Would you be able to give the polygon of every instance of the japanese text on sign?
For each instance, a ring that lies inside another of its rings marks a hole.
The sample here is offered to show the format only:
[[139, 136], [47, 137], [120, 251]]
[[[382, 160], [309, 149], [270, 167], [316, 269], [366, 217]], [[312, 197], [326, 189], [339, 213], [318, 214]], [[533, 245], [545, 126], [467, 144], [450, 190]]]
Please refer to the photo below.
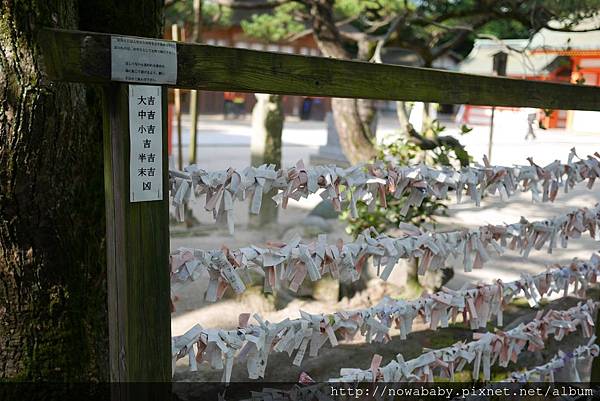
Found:
[[129, 85], [129, 119], [130, 141], [130, 201], [135, 202], [159, 200], [163, 200], [162, 143], [161, 86]]
[[111, 36], [111, 79], [117, 81], [129, 81], [152, 84], [175, 84], [177, 80], [177, 52], [176, 43], [172, 42], [148, 39], [116, 36]]

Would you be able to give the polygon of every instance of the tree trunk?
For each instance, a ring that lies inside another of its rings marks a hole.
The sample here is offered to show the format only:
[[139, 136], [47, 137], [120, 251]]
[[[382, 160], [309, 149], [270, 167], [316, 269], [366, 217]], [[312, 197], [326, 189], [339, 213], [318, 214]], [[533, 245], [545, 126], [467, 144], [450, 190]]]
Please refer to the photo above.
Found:
[[103, 171], [103, 138], [100, 88], [88, 85], [53, 83], [43, 78], [44, 69], [36, 41], [37, 28], [51, 27], [155, 36], [160, 34], [162, 2], [137, 0], [14, 0], [2, 2], [0, 25], [0, 167], [0, 298], [0, 378], [30, 380], [108, 380], [108, 354]]
[[369, 160], [375, 155], [375, 150], [374, 143], [375, 133], [372, 129], [371, 124], [361, 118], [358, 99], [353, 99], [333, 98], [331, 103], [334, 120], [343, 152], [351, 164], [355, 164]]
[[405, 133], [406, 130], [409, 123], [409, 116], [410, 116], [409, 112], [407, 108], [407, 102], [401, 101], [396, 101], [396, 107], [397, 115], [401, 129], [401, 133]]
[[[433, 121], [432, 116], [432, 109], [435, 104], [428, 102], [423, 102], [423, 123], [421, 128], [417, 128], [420, 132], [424, 133], [431, 125]], [[423, 68], [432, 68], [432, 60], [424, 60]]]
[[[369, 100], [362, 101], [357, 99], [332, 98], [332, 109], [333, 117], [343, 153], [351, 164], [355, 164], [371, 159], [375, 154], [375, 131], [373, 125], [375, 118], [374, 102]], [[352, 55], [344, 48], [342, 39], [333, 15], [334, 0], [311, 0], [310, 5], [310, 12], [314, 39], [324, 56], [341, 59], [351, 59]], [[368, 273], [365, 268], [359, 280], [353, 283], [339, 282], [338, 299], [346, 297], [351, 298], [358, 292], [366, 288]], [[367, 43], [360, 43], [359, 48], [359, 56], [365, 58], [368, 48]]]
[[[200, 94], [198, 90], [190, 90], [190, 117], [191, 121], [190, 140], [190, 157], [189, 164], [197, 164], [197, 151], [198, 146], [197, 142], [198, 132], [198, 107]], [[193, 25], [192, 38], [191, 38], [194, 43], [202, 43], [203, 25], [203, 12], [202, 6], [203, 0], [193, 0], [194, 23]], [[198, 225], [199, 221], [195, 217], [193, 213], [193, 208], [187, 203], [185, 210], [185, 215], [184, 219], [187, 228], [191, 228]]]
[[[253, 109], [252, 116], [251, 161], [251, 165], [256, 167], [262, 164], [274, 164], [278, 169], [281, 165], [282, 153], [282, 133], [284, 121], [284, 116], [282, 106], [282, 96], [269, 94], [255, 94], [257, 101]], [[261, 227], [277, 221], [278, 212], [278, 208], [274, 201], [270, 198], [278, 192], [273, 190], [263, 196], [261, 208], [259, 215], [250, 214], [250, 225]]]
[[[375, 115], [373, 101], [364, 101], [352, 99], [333, 98], [332, 103], [332, 110], [342, 149], [351, 164], [368, 160], [375, 155], [374, 139], [376, 134], [372, 123]], [[340, 59], [351, 59], [352, 55], [344, 48], [340, 33], [335, 23], [333, 12], [334, 0], [313, 0], [310, 4], [310, 11], [314, 38], [320, 50], [325, 56]], [[360, 43], [359, 58], [366, 58], [368, 47], [366, 43]]]

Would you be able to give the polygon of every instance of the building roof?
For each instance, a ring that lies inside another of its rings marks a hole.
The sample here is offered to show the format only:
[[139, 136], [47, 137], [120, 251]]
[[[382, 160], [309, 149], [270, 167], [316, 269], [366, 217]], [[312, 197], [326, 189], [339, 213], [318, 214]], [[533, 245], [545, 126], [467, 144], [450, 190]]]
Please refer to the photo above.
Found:
[[[544, 28], [533, 36], [529, 47], [530, 49], [551, 51], [572, 50], [600, 50], [600, 30], [594, 30], [587, 32], [566, 32], [556, 31]], [[600, 27], [600, 18], [589, 18], [577, 25], [573, 30], [583, 31]], [[550, 25], [558, 28], [560, 25], [556, 23], [550, 23]]]
[[493, 73], [493, 56], [500, 51], [508, 52], [506, 72], [508, 76], [537, 76], [547, 74], [549, 67], [557, 57], [557, 54], [533, 53], [527, 49], [528, 40], [515, 39], [498, 41], [486, 39], [477, 39], [469, 55], [459, 64], [459, 71], [469, 73], [489, 75]]
[[[574, 51], [584, 52], [600, 50], [600, 29], [587, 32], [562, 32], [544, 28], [535, 34], [531, 39], [507, 39], [501, 40], [477, 39], [471, 52], [459, 66], [461, 72], [489, 75], [493, 73], [493, 55], [500, 51], [508, 52], [507, 67], [507, 75], [524, 77], [545, 75], [556, 68], [562, 60], [561, 54], [570, 54]], [[577, 25], [574, 30], [585, 30], [600, 27], [600, 18], [590, 18]], [[551, 26], [559, 27], [558, 23], [551, 23]]]

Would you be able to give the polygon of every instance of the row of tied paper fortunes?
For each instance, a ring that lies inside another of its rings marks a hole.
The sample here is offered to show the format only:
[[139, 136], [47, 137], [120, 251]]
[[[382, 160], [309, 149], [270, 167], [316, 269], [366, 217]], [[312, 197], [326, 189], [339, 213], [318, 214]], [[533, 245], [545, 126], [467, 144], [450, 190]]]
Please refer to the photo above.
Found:
[[593, 335], [586, 345], [579, 346], [570, 352], [564, 352], [561, 350], [548, 362], [544, 364], [524, 371], [516, 372], [512, 372], [504, 382], [554, 382], [557, 375], [560, 382], [581, 382], [582, 378], [577, 365], [578, 360], [591, 361], [600, 354], [600, 347], [595, 342], [597, 337]]
[[386, 342], [390, 340], [390, 331], [393, 326], [400, 330], [401, 339], [405, 339], [412, 329], [413, 321], [420, 315], [433, 331], [440, 327], [446, 327], [460, 315], [471, 329], [485, 328], [492, 316], [496, 316], [498, 327], [503, 325], [503, 310], [518, 294], [524, 294], [531, 306], [537, 306], [542, 297], [556, 293], [566, 297], [571, 284], [575, 295], [584, 296], [589, 283], [595, 283], [600, 267], [600, 257], [594, 254], [588, 263], [575, 259], [570, 265], [554, 268], [532, 276], [524, 274], [521, 279], [503, 284], [500, 280], [488, 285], [478, 285], [456, 291], [445, 288], [435, 294], [426, 294], [413, 301], [385, 299], [376, 306], [354, 311], [341, 311], [330, 314], [310, 314], [301, 311], [301, 318], [273, 323], [263, 320], [259, 315], [253, 315], [259, 325], [248, 325], [250, 314], [241, 314], [238, 330], [206, 329], [197, 324], [182, 336], [173, 337], [173, 367], [177, 360], [187, 355], [191, 369], [196, 371], [198, 362], [205, 361], [214, 369], [224, 369], [223, 380], [228, 383], [234, 361], [246, 358], [249, 377], [253, 379], [263, 377], [270, 352], [287, 352], [290, 357], [296, 351], [292, 364], [300, 366], [308, 348], [310, 357], [317, 356], [319, 350], [328, 340], [331, 346], [338, 346], [338, 335], [348, 341], [361, 332], [367, 342]]
[[368, 258], [373, 257], [378, 276], [386, 281], [400, 259], [419, 258], [418, 273], [422, 276], [428, 269], [435, 270], [450, 265], [456, 269], [462, 267], [468, 272], [475, 268], [481, 268], [490, 258], [490, 250], [500, 255], [506, 246], [512, 250], [518, 249], [520, 254], [527, 257], [532, 249], [541, 249], [547, 242], [549, 254], [559, 244], [566, 248], [569, 239], [578, 238], [586, 231], [594, 238], [600, 225], [600, 204], [591, 209], [583, 208], [547, 220], [530, 222], [522, 218], [520, 222], [511, 224], [482, 226], [473, 230], [459, 230], [447, 232], [424, 232], [413, 226], [404, 225], [405, 237], [396, 238], [375, 232], [372, 228], [367, 230], [354, 241], [345, 243], [340, 240], [335, 244], [328, 244], [325, 235], [319, 235], [317, 240], [304, 245], [298, 236], [288, 243], [272, 242], [268, 248], [253, 245], [235, 250], [198, 250], [182, 248], [171, 254], [172, 290], [175, 294], [180, 283], [208, 276], [209, 281], [204, 298], [210, 302], [220, 299], [229, 286], [238, 294], [245, 291], [247, 283], [251, 282], [249, 272], [256, 271], [265, 278], [264, 283], [265, 291], [272, 291], [283, 285], [295, 292], [308, 276], [313, 281], [318, 280], [329, 271], [334, 278], [353, 281], [357, 280]]
[[[578, 362], [588, 363], [599, 354], [600, 348], [595, 344], [596, 336], [592, 336], [586, 345], [582, 345], [569, 352], [558, 351], [548, 363], [525, 371], [516, 371], [509, 374], [507, 379], [497, 383], [490, 383], [484, 388], [501, 389], [500, 394], [504, 394], [504, 391], [507, 387], [506, 383], [529, 383], [533, 382], [542, 383], [554, 383], [557, 376], [560, 382], [575, 383], [581, 382], [582, 375], [579, 371]], [[275, 388], [263, 388], [261, 392], [252, 391], [252, 398], [245, 401], [332, 401], [338, 400], [340, 391], [332, 393], [330, 385], [326, 383], [316, 385], [312, 378], [303, 372], [300, 377], [299, 383], [288, 390], [283, 390]], [[380, 386], [371, 389], [375, 398], [375, 392], [380, 400], [393, 400], [395, 395], [401, 393], [396, 391], [397, 386], [389, 385], [389, 392], [387, 387], [379, 392]], [[483, 398], [479, 395], [451, 398], [456, 401], [461, 400], [482, 401], [490, 398]], [[515, 386], [510, 386], [508, 390], [516, 390]], [[343, 388], [344, 384], [339, 384]]]
[[576, 332], [578, 326], [581, 327], [583, 336], [589, 339], [593, 334], [595, 310], [598, 304], [590, 300], [585, 303], [580, 303], [575, 307], [562, 311], [550, 310], [546, 313], [539, 311], [535, 319], [526, 324], [522, 324], [506, 332], [499, 331], [495, 333], [474, 333], [474, 341], [466, 343], [461, 342], [445, 348], [430, 351], [417, 358], [407, 361], [399, 353], [396, 359], [381, 367], [382, 356], [374, 355], [369, 369], [345, 368], [340, 369], [340, 377], [328, 381], [354, 382], [369, 381], [399, 382], [404, 381], [431, 382], [437, 377], [447, 378], [453, 382], [455, 372], [461, 372], [467, 363], [472, 364], [472, 380], [479, 381], [481, 372], [485, 381], [490, 381], [490, 367], [496, 363], [502, 367], [507, 367], [509, 362], [516, 362], [519, 354], [525, 351], [535, 351], [543, 349], [550, 335], [557, 341], [561, 341], [565, 335]]
[[[594, 358], [598, 356], [600, 352], [600, 347], [595, 342], [597, 338], [594, 334], [585, 345], [581, 345], [569, 352], [564, 352], [560, 350], [545, 364], [526, 370], [513, 372], [509, 374], [507, 379], [494, 383], [489, 383], [485, 388], [489, 394], [489, 390], [501, 389], [499, 394], [503, 394], [503, 389], [507, 387], [507, 383], [554, 383], [558, 378], [558, 382], [565, 383], [582, 383], [582, 378], [579, 363], [583, 362], [588, 367], [584, 367], [584, 372], [589, 366]], [[492, 398], [473, 395], [465, 397], [455, 397], [451, 399], [454, 401], [478, 401], [491, 400]], [[516, 390], [511, 385], [510, 390]], [[299, 398], [294, 401], [300, 401], [303, 399]], [[255, 399], [253, 396], [253, 400], [258, 401], [261, 399]], [[548, 398], [554, 394], [549, 393]]]
[[464, 191], [478, 207], [484, 193], [499, 194], [504, 201], [518, 190], [531, 191], [534, 200], [554, 201], [561, 184], [566, 192], [577, 183], [587, 180], [589, 189], [600, 174], [600, 156], [598, 152], [576, 161], [575, 149], [571, 149], [566, 165], [556, 161], [543, 167], [537, 165], [529, 158], [530, 165], [513, 167], [491, 166], [484, 159], [484, 166], [465, 167], [459, 170], [447, 166], [437, 170], [424, 165], [410, 166], [398, 166], [391, 160], [362, 164], [345, 169], [333, 165], [305, 167], [301, 160], [295, 167], [276, 170], [274, 165], [263, 165], [259, 167], [248, 167], [241, 172], [231, 168], [221, 171], [208, 172], [195, 165], [187, 166], [184, 172], [170, 170], [170, 193], [177, 217], [182, 222], [184, 217], [184, 206], [189, 200], [205, 195], [205, 209], [212, 212], [217, 223], [227, 224], [230, 233], [234, 233], [234, 201], [251, 198], [250, 213], [259, 214], [263, 195], [274, 189], [280, 192], [272, 198], [285, 209], [289, 198], [297, 200], [319, 192], [321, 197], [332, 202], [335, 209], [341, 211], [341, 205], [347, 202], [352, 217], [357, 218], [357, 201], [362, 200], [374, 209], [378, 198], [382, 207], [387, 207], [386, 193], [397, 199], [408, 197], [400, 213], [404, 216], [411, 207], [420, 205], [425, 197], [432, 196], [438, 199], [445, 199], [450, 191], [455, 191], [459, 203]]

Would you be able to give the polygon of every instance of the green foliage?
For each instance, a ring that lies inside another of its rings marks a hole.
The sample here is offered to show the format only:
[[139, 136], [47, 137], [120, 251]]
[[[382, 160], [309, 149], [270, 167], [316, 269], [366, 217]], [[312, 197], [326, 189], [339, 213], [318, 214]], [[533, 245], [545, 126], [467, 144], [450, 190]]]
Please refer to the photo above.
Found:
[[[451, 146], [450, 144], [445, 143], [441, 143], [435, 149], [428, 151], [431, 154], [426, 159], [426, 160], [430, 159], [433, 166], [434, 165], [452, 166], [461, 167], [468, 166], [472, 159], [466, 150], [462, 147]], [[434, 120], [425, 131], [425, 137], [435, 139], [445, 130], [445, 126], [440, 125], [439, 121]], [[472, 129], [463, 124], [460, 128], [460, 135], [464, 135], [472, 131]]]
[[[397, 227], [402, 222], [408, 223], [418, 226], [428, 223], [434, 225], [436, 221], [436, 216], [444, 215], [447, 208], [443, 199], [437, 199], [427, 196], [419, 207], [411, 207], [404, 217], [400, 212], [406, 203], [408, 197], [395, 198], [390, 194], [386, 194], [387, 209], [382, 207], [378, 198], [375, 202], [375, 207], [371, 207], [361, 200], [357, 204], [358, 218], [353, 219], [348, 211], [343, 211], [339, 218], [347, 222], [346, 231], [355, 237], [368, 227], [374, 227], [379, 233]], [[464, 149], [454, 148], [442, 145], [432, 150], [424, 151], [415, 143], [403, 136], [392, 143], [378, 146], [376, 160], [388, 160], [392, 159], [399, 165], [413, 165], [424, 159], [430, 166], [448, 166], [459, 167], [468, 164], [471, 160], [470, 156]], [[435, 139], [446, 129], [436, 121], [435, 120], [423, 134], [430, 139]], [[460, 129], [463, 134], [472, 130], [464, 126]]]
[[[349, 24], [354, 31], [365, 34], [361, 40], [369, 41], [373, 44], [386, 33], [393, 22], [397, 24], [386, 45], [412, 50], [421, 57], [424, 65], [429, 66], [436, 59], [451, 51], [464, 56], [471, 50], [473, 42], [480, 34], [491, 35], [500, 39], [515, 38], [527, 38], [552, 21], [552, 25], [567, 29], [579, 29], [578, 25], [586, 19], [600, 14], [600, 0], [527, 0], [523, 1], [501, 0], [490, 2], [474, 0], [334, 0], [332, 10], [335, 22], [345, 21], [340, 27]], [[270, 42], [284, 41], [305, 30], [310, 29], [312, 21], [320, 16], [311, 14], [309, 1], [297, 0], [284, 3], [271, 9], [258, 10], [250, 17], [240, 23], [246, 34]], [[209, 1], [203, 1], [203, 17], [206, 25], [218, 24], [227, 26], [235, 23], [232, 19], [232, 9]], [[166, 23], [193, 23], [192, 0], [178, 0], [166, 9]], [[359, 47], [344, 39], [344, 48], [356, 52]], [[584, 26], [587, 30], [593, 26]]]
[[254, 14], [249, 20], [241, 21], [241, 25], [244, 31], [247, 35], [261, 39], [270, 42], [276, 42], [285, 40], [290, 36], [302, 32], [305, 28], [304, 24], [296, 18], [297, 13], [303, 11], [304, 6], [295, 2], [290, 2], [277, 7], [272, 13]]
[[383, 14], [397, 13], [404, 9], [407, 5], [403, 2], [395, 0], [336, 0], [334, 6], [334, 10], [337, 15], [344, 18], [357, 17], [364, 22], [380, 19]]
[[[191, 0], [180, 0], [165, 8], [165, 26], [168, 27], [173, 24], [186, 24], [193, 26], [194, 22], [193, 1]], [[220, 7], [216, 4], [208, 1], [203, 1], [202, 6], [202, 19], [205, 27], [209, 27], [215, 25], [227, 26], [232, 24], [232, 9], [227, 7]]]
[[524, 25], [520, 21], [505, 19], [499, 19], [488, 22], [485, 26], [483, 26], [479, 33], [483, 34], [492, 35], [500, 39], [525, 39], [529, 37], [531, 33], [530, 29]]
[[[577, 29], [577, 25], [583, 20], [598, 16], [600, 9], [600, 0], [546, 0], [537, 2], [529, 1], [525, 3], [532, 12], [535, 9], [536, 3], [541, 3], [543, 8], [540, 13], [544, 13], [548, 16], [548, 20], [552, 20], [559, 21], [561, 27], [568, 29]], [[592, 29], [592, 26], [587, 27]]]
[[[551, 22], [567, 29], [575, 29], [584, 19], [598, 15], [600, 11], [600, 0], [528, 0], [517, 2], [506, 0], [487, 2], [472, 0], [431, 0], [408, 2], [415, 7], [408, 15], [406, 22], [399, 28], [395, 37], [391, 38], [390, 44], [411, 49], [420, 48], [425, 50], [424, 57], [433, 60], [442, 54], [438, 51], [448, 45], [449, 49], [465, 57], [471, 49], [473, 42], [479, 35], [491, 35], [500, 39], [527, 38]], [[465, 32], [462, 27], [472, 32], [463, 39], [457, 40]]]

